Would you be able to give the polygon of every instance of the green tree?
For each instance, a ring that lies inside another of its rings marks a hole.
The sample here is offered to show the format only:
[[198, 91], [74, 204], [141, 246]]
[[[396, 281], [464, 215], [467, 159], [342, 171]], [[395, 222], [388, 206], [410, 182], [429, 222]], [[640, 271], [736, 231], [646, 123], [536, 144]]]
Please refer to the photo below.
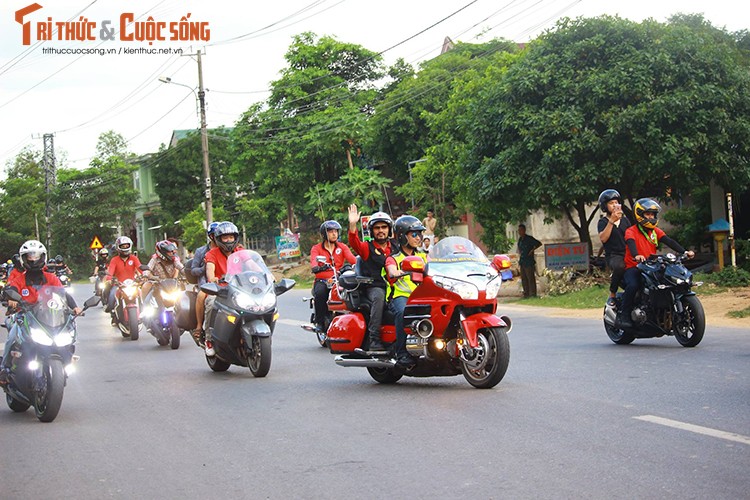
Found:
[[604, 188], [615, 187], [629, 200], [646, 195], [662, 197], [689, 193], [712, 178], [724, 186], [744, 187], [750, 183], [750, 167], [747, 160], [750, 146], [750, 77], [735, 42], [713, 30], [687, 23], [662, 24], [649, 20], [639, 23], [605, 16], [592, 19], [562, 20], [555, 29], [537, 39], [494, 85], [487, 86], [470, 108], [473, 120], [467, 136], [471, 150], [463, 165], [469, 188], [478, 200], [493, 210], [480, 216], [483, 225], [488, 216], [520, 220], [529, 210], [544, 209], [548, 214], [566, 217], [578, 232], [582, 241], [589, 241], [589, 224], [597, 211], [587, 207]]
[[379, 206], [385, 201], [385, 189], [392, 181], [381, 175], [379, 171], [368, 169], [355, 168], [347, 172], [334, 182], [317, 184], [309, 188], [305, 196], [307, 200], [306, 208], [309, 213], [314, 213], [320, 221], [332, 219], [345, 220], [345, 209], [353, 203], [363, 206]]
[[[378, 55], [358, 45], [341, 42], [331, 37], [318, 37], [311, 32], [295, 36], [285, 56], [288, 66], [281, 71], [281, 78], [271, 83], [271, 95], [267, 101], [250, 107], [235, 126], [233, 134], [236, 157], [231, 174], [244, 196], [255, 201], [249, 203], [237, 202], [248, 214], [261, 206], [284, 206], [286, 226], [294, 227], [295, 211], [305, 203], [304, 195], [314, 183], [332, 181], [363, 159], [361, 143], [376, 94], [373, 83], [384, 75]], [[261, 202], [266, 198], [274, 198], [274, 203]]]
[[0, 236], [0, 247], [6, 250], [16, 247], [12, 253], [16, 253], [24, 240], [37, 237], [37, 226], [39, 230], [39, 236], [43, 242], [46, 236], [45, 181], [44, 172], [41, 162], [41, 152], [28, 147], [22, 150], [6, 168], [6, 179], [0, 183], [0, 227], [4, 228]]

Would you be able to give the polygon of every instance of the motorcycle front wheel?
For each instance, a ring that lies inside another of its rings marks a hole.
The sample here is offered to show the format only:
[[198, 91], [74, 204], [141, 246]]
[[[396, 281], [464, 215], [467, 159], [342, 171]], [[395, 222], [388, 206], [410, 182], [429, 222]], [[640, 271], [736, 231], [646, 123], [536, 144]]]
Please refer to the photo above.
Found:
[[130, 339], [134, 341], [139, 339], [139, 327], [138, 318], [137, 314], [134, 314], [135, 308], [130, 310], [128, 316], [128, 331], [130, 335]]
[[170, 326], [170, 346], [173, 350], [180, 348], [181, 333], [179, 328], [173, 320]]
[[682, 297], [682, 302], [684, 310], [681, 324], [676, 327], [675, 337], [680, 344], [685, 347], [695, 347], [700, 343], [703, 337], [705, 329], [705, 313], [701, 303], [697, 296], [693, 295]]
[[509, 363], [510, 348], [507, 333], [501, 328], [490, 328], [476, 333], [479, 346], [476, 351], [476, 358], [470, 361], [462, 360], [462, 370], [465, 378], [474, 388], [492, 388], [500, 382], [506, 373]]
[[248, 350], [247, 354], [248, 358], [248, 365], [250, 370], [255, 377], [265, 377], [268, 373], [270, 369], [272, 353], [271, 346], [271, 337], [264, 337], [252, 336], [252, 345], [248, 346]]
[[41, 375], [42, 379], [40, 386], [35, 393], [34, 404], [36, 417], [43, 422], [50, 422], [54, 420], [58, 414], [62, 404], [65, 376], [62, 361], [58, 359], [49, 359], [42, 368], [43, 371]]
[[10, 395], [11, 394], [6, 393], [6, 402], [9, 408], [14, 412], [21, 413], [26, 411], [30, 406], [29, 404], [17, 399]]

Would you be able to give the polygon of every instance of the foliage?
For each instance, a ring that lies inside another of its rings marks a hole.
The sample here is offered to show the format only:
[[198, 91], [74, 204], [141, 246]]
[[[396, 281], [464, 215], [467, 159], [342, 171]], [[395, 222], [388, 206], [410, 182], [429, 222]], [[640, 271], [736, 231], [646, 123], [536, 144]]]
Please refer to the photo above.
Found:
[[[305, 203], [304, 195], [313, 184], [335, 180], [356, 163], [366, 162], [361, 142], [376, 94], [372, 84], [383, 75], [380, 56], [358, 45], [340, 42], [330, 36], [318, 37], [310, 32], [295, 36], [285, 56], [288, 65], [281, 73], [281, 78], [271, 83], [271, 95], [265, 103], [251, 106], [242, 116], [233, 131], [235, 158], [231, 168], [231, 174], [244, 196], [256, 198], [256, 205], [284, 206], [286, 210], [286, 227], [294, 227], [294, 210]], [[272, 197], [275, 203], [260, 201]]]
[[675, 227], [669, 231], [669, 236], [682, 245], [687, 248], [693, 247], [698, 249], [704, 243], [711, 241], [711, 237], [707, 232], [706, 228], [711, 222], [710, 191], [708, 184], [696, 188], [692, 197], [692, 205], [687, 207], [683, 206], [676, 209], [665, 212], [663, 218]]
[[26, 239], [37, 238], [37, 227], [39, 227], [39, 236], [44, 242], [46, 229], [45, 218], [45, 179], [39, 151], [27, 147], [23, 149], [6, 169], [7, 178], [0, 183], [0, 226], [3, 230], [0, 234], [0, 248], [5, 249], [16, 248], [12, 253], [17, 253], [19, 247]]
[[707, 274], [701, 274], [700, 277], [704, 282], [716, 285], [722, 287], [741, 287], [750, 286], [750, 272], [738, 267], [725, 266], [721, 271]]
[[583, 290], [595, 285], [603, 286], [609, 283], [609, 277], [597, 269], [589, 273], [583, 273], [571, 268], [565, 268], [561, 271], [555, 271], [545, 268], [542, 272], [542, 276], [546, 279], [547, 287], [547, 293], [552, 296], [562, 295]]
[[[200, 131], [193, 131], [170, 148], [162, 144], [159, 151], [152, 160], [152, 174], [155, 185], [155, 191], [158, 196], [165, 220], [181, 220], [184, 215], [194, 210], [204, 199], [204, 187], [203, 160]], [[229, 141], [229, 130], [222, 128], [208, 130], [209, 165], [211, 173], [213, 210], [219, 207], [234, 208], [235, 189], [233, 183], [229, 181], [227, 174], [232, 158]]]
[[596, 284], [589, 287], [559, 295], [553, 295], [549, 294], [538, 297], [532, 297], [523, 299], [523, 305], [564, 308], [571, 309], [583, 309], [602, 308], [609, 294], [607, 284]]
[[392, 182], [375, 170], [355, 168], [347, 172], [334, 182], [319, 183], [309, 188], [305, 196], [307, 200], [305, 207], [307, 211], [314, 212], [320, 221], [337, 218], [340, 222], [346, 219], [344, 215], [347, 207], [353, 203], [363, 206], [377, 207], [381, 205], [384, 200], [384, 190]]
[[750, 317], [750, 307], [746, 307], [746, 308], [740, 310], [732, 311], [728, 311], [727, 315], [734, 318], [745, 318]]
[[[182, 239], [185, 248], [195, 251], [199, 247], [205, 245], [207, 241], [205, 221], [206, 217], [205, 210], [199, 207], [188, 213], [183, 216], [180, 223], [183, 229]], [[214, 220], [219, 221], [231, 219], [226, 211], [221, 206], [214, 208]]]
[[616, 187], [629, 200], [646, 195], [688, 194], [714, 177], [721, 185], [747, 186], [750, 181], [750, 166], [747, 161], [750, 144], [750, 78], [745, 67], [738, 64], [740, 52], [720, 30], [683, 24], [663, 25], [649, 19], [640, 24], [606, 16], [592, 19], [562, 20], [555, 29], [536, 39], [499, 80], [485, 88], [471, 107], [473, 119], [468, 135], [472, 154], [463, 162], [471, 194], [493, 207], [495, 218], [512, 219], [530, 210], [543, 209], [549, 214], [566, 216], [584, 241], [589, 241], [588, 229], [596, 211], [586, 207], [605, 188]]

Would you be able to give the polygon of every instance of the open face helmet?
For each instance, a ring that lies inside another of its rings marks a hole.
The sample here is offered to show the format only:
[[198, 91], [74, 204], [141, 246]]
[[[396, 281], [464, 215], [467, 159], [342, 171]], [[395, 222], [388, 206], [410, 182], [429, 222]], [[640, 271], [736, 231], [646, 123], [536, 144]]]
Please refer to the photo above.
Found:
[[388, 226], [388, 237], [392, 236], [393, 232], [393, 221], [391, 217], [385, 212], [380, 211], [372, 214], [368, 221], [367, 228], [371, 235], [373, 235], [373, 227], [378, 223], [386, 223]]
[[607, 206], [609, 202], [615, 199], [622, 205], [622, 198], [620, 194], [617, 190], [613, 189], [607, 189], [602, 192], [599, 196], [598, 202], [602, 212], [607, 213], [608, 211]]
[[633, 212], [637, 223], [646, 229], [652, 229], [656, 227], [658, 223], [658, 215], [661, 209], [658, 203], [651, 199], [643, 198], [638, 200], [635, 204]]
[[337, 221], [333, 220], [329, 220], [322, 223], [320, 227], [319, 231], [324, 242], [327, 240], [327, 230], [337, 230], [340, 234], [341, 229], [341, 225]]
[[123, 257], [126, 257], [130, 255], [132, 251], [133, 242], [129, 237], [125, 236], [121, 236], [116, 239], [115, 246], [119, 255]]
[[19, 256], [23, 266], [25, 269], [33, 271], [42, 270], [46, 263], [47, 250], [43, 244], [37, 240], [28, 240], [19, 248]]
[[106, 248], [102, 248], [99, 252], [99, 256], [100, 256], [104, 258], [108, 257], [109, 253], [109, 252]]
[[412, 232], [417, 233], [421, 236], [422, 232], [426, 230], [426, 228], [418, 218], [410, 215], [404, 215], [395, 220], [394, 229], [396, 238], [400, 246], [406, 246], [408, 243], [407, 235]]

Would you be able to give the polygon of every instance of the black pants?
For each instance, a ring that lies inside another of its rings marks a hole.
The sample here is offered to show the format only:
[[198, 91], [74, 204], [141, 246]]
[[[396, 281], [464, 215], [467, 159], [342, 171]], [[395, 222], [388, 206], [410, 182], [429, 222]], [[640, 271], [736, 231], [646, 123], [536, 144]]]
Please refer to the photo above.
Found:
[[609, 291], [613, 294], [616, 294], [620, 285], [623, 281], [623, 278], [625, 271], [624, 255], [610, 255], [607, 259], [607, 265], [612, 273]]
[[327, 303], [329, 295], [329, 289], [325, 280], [315, 280], [312, 291], [314, 302], [315, 324], [325, 329], [325, 318], [328, 312]]
[[371, 304], [370, 315], [368, 327], [369, 336], [370, 340], [381, 340], [380, 332], [385, 304], [385, 289], [379, 287], [371, 286], [365, 289], [365, 294], [368, 298]]

